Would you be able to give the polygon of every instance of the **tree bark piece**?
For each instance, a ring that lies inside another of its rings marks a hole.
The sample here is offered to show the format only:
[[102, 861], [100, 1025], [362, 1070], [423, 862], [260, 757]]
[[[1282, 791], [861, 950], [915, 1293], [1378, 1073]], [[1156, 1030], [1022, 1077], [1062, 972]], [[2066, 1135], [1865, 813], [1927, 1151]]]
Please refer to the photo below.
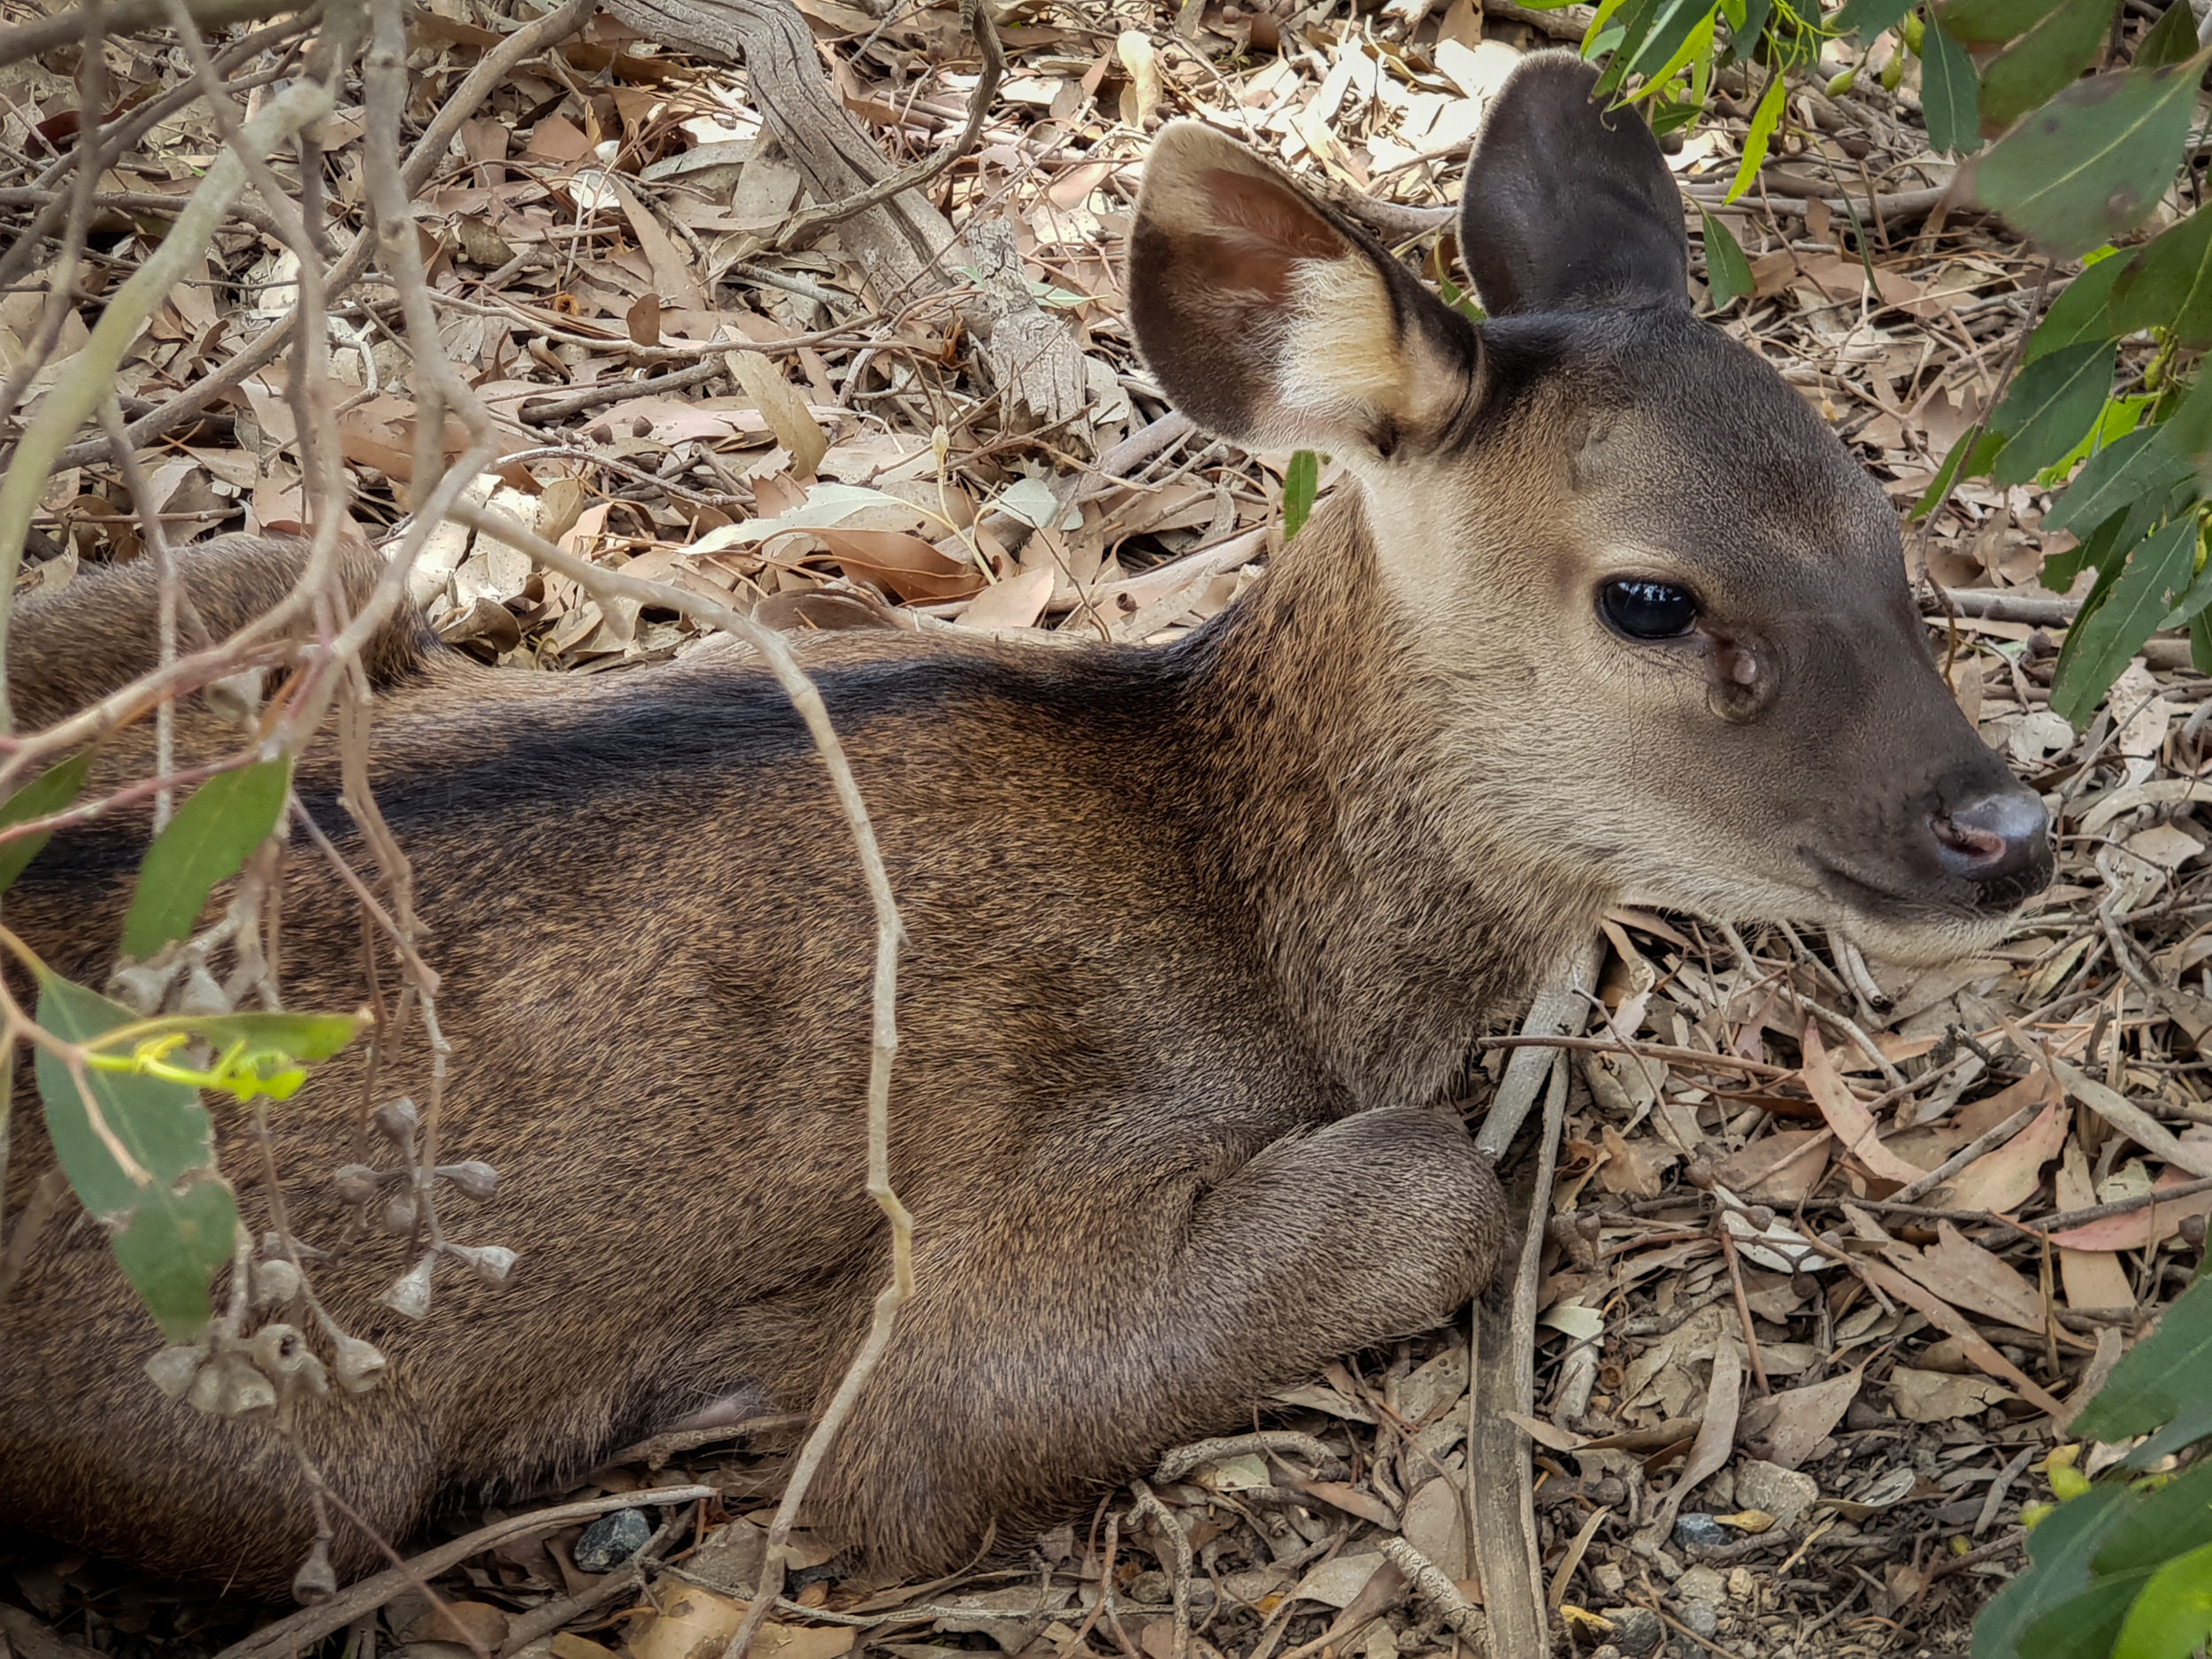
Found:
[[[843, 106], [824, 73], [812, 34], [791, 0], [611, 0], [607, 10], [645, 37], [746, 67], [762, 117], [818, 203], [845, 200], [890, 175], [892, 169], [872, 136]], [[995, 288], [987, 301], [964, 311], [995, 385], [1006, 396], [1006, 423], [1017, 431], [1073, 419], [1087, 404], [1087, 377], [1080, 352], [1067, 328], [1029, 298], [1025, 283], [1015, 294]], [[975, 250], [919, 192], [908, 188], [841, 223], [837, 228], [841, 245], [856, 257], [886, 311], [961, 285], [979, 264]], [[1068, 435], [1079, 441], [1088, 436], [1078, 428]]]

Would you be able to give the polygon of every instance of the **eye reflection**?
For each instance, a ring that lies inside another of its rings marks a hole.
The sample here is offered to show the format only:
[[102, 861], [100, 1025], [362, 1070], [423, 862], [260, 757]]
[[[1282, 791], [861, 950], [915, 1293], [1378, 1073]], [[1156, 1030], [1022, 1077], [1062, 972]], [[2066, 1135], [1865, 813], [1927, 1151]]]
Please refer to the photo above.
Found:
[[1602, 618], [1618, 633], [1636, 640], [1677, 639], [1691, 631], [1699, 615], [1694, 597], [1685, 586], [1647, 580], [1627, 579], [1608, 581], [1598, 592], [1598, 607]]

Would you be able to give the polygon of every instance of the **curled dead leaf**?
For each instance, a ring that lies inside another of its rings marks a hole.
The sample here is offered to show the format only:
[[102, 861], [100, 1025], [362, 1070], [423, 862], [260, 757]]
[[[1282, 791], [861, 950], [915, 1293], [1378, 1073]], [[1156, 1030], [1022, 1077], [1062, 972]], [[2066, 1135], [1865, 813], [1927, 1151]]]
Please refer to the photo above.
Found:
[[1715, 1516], [1715, 1520], [1721, 1525], [1751, 1535], [1760, 1534], [1772, 1529], [1777, 1518], [1766, 1511], [1756, 1509], [1747, 1509], [1732, 1514]]

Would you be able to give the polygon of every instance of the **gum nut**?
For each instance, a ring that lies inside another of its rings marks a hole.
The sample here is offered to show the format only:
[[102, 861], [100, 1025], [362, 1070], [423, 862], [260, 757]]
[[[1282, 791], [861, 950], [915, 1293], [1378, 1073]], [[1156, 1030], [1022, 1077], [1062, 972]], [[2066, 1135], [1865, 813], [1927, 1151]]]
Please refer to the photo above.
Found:
[[426, 1256], [396, 1283], [380, 1300], [382, 1303], [408, 1318], [419, 1319], [429, 1313], [432, 1299], [432, 1275], [434, 1257]]
[[276, 1259], [257, 1262], [252, 1271], [255, 1300], [263, 1304], [289, 1302], [298, 1294], [302, 1280], [298, 1268], [288, 1260]]
[[341, 1386], [351, 1394], [364, 1392], [373, 1386], [388, 1363], [381, 1352], [370, 1342], [341, 1334], [334, 1340], [337, 1376]]
[[202, 1355], [198, 1348], [191, 1347], [171, 1347], [161, 1350], [146, 1362], [144, 1371], [165, 1398], [182, 1399], [190, 1390], [201, 1367]]

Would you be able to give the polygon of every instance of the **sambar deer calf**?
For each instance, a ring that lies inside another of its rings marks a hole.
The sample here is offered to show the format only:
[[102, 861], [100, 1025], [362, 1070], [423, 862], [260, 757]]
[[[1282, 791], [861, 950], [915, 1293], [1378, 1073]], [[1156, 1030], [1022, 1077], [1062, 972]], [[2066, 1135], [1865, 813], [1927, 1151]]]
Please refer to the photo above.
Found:
[[[1494, 1173], [1439, 1101], [1479, 1033], [1622, 900], [1732, 918], [1824, 921], [1890, 957], [1934, 959], [1993, 941], [2050, 871], [2043, 809], [1978, 739], [1932, 666], [1886, 498], [1764, 363], [1690, 312], [1681, 203], [1647, 129], [1591, 104], [1592, 73], [1553, 55], [1530, 59], [1498, 94], [1472, 163], [1461, 242], [1489, 320], [1471, 322], [1275, 167], [1200, 125], [1169, 127], [1153, 149], [1130, 242], [1131, 311], [1143, 354], [1181, 408], [1233, 441], [1330, 451], [1354, 478], [1235, 605], [1169, 648], [1034, 648], [934, 633], [820, 637], [808, 655], [872, 812], [911, 939], [902, 964], [892, 1172], [918, 1219], [916, 1295], [813, 1492], [815, 1521], [888, 1567], [933, 1571], [1074, 1513], [1180, 1440], [1236, 1425], [1259, 1396], [1354, 1348], [1443, 1321], [1486, 1283], [1507, 1228]], [[318, 1279], [339, 1321], [392, 1356], [386, 1385], [302, 1411], [298, 1432], [334, 1490], [389, 1538], [414, 1535], [445, 1505], [512, 1501], [588, 1471], [612, 1449], [704, 1414], [819, 1408], [853, 1354], [887, 1271], [886, 1230], [860, 1188], [872, 923], [847, 830], [800, 722], [757, 665], [713, 654], [622, 677], [490, 672], [412, 636], [384, 641], [375, 780], [382, 810], [412, 857], [453, 1050], [443, 1146], [503, 1175], [464, 1225], [527, 1251], [505, 1292], [443, 1279], [436, 1314], [414, 1326], [373, 1300], [407, 1265], [405, 1239], [354, 1236], [331, 1180], [364, 1080], [347, 1055], [273, 1117], [290, 1221], [307, 1241], [344, 1251]], [[311, 1540], [302, 1478], [273, 1435], [162, 1400], [137, 1368], [159, 1343], [89, 1217], [50, 1228], [0, 1319], [0, 1518], [188, 1576], [280, 1592]], [[150, 662], [154, 586], [134, 565], [25, 603], [13, 650], [26, 717], [52, 718]], [[62, 971], [98, 983], [110, 964], [144, 824], [94, 826], [54, 842], [6, 902], [10, 921]], [[296, 849], [288, 865], [282, 995], [292, 1007], [352, 1009], [367, 990], [355, 907], [317, 856]], [[285, 590], [298, 557], [265, 544], [195, 557], [188, 574], [211, 627], [235, 626]], [[334, 833], [344, 820], [331, 764], [302, 772], [305, 804]], [[219, 753], [236, 737], [180, 709], [187, 752]], [[11, 1205], [19, 1207], [46, 1155], [19, 1133]], [[349, 1526], [336, 1548], [342, 1575], [381, 1560]], [[256, 1167], [233, 1124], [227, 1162]]]

